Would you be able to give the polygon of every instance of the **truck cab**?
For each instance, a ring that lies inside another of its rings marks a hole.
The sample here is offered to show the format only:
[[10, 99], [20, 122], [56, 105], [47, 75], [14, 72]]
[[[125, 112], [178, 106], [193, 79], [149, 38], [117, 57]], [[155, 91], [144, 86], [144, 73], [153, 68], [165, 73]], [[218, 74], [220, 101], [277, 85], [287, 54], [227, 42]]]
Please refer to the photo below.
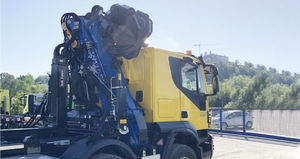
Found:
[[197, 130], [208, 129], [208, 107], [206, 82], [204, 66], [200, 60], [192, 56], [181, 53], [176, 53], [161, 49], [153, 48], [144, 48], [136, 58], [128, 60], [123, 60], [124, 63], [122, 67], [125, 76], [128, 80], [131, 93], [136, 100], [145, 110], [145, 118], [147, 123], [164, 122], [174, 122], [187, 121], [191, 123]]
[[23, 96], [23, 106], [24, 106], [23, 110], [23, 114], [39, 114], [40, 112], [40, 107], [39, 107], [43, 100], [45, 94], [39, 93], [35, 93], [31, 94], [28, 94]]
[[[145, 118], [149, 128], [154, 128], [158, 127], [160, 134], [164, 133], [168, 136], [174, 135], [174, 143], [178, 143], [192, 147], [199, 158], [199, 150], [196, 148], [198, 144], [204, 144], [195, 142], [200, 140], [199, 139], [212, 142], [211, 137], [209, 136], [207, 132], [210, 121], [208, 114], [209, 103], [208, 102], [208, 96], [214, 95], [218, 90], [217, 70], [214, 66], [205, 64], [203, 60], [192, 55], [178, 53], [156, 48], [144, 48], [137, 57], [129, 60], [123, 58], [123, 63], [122, 68], [124, 75], [128, 80], [130, 92], [138, 103], [145, 111]], [[212, 154], [212, 143], [210, 143], [211, 145], [205, 145], [203, 151], [209, 154], [205, 154], [210, 158]], [[195, 133], [188, 134], [185, 130], [190, 130]], [[206, 77], [210, 76], [210, 78], [207, 85]], [[181, 133], [173, 133], [177, 131]]]

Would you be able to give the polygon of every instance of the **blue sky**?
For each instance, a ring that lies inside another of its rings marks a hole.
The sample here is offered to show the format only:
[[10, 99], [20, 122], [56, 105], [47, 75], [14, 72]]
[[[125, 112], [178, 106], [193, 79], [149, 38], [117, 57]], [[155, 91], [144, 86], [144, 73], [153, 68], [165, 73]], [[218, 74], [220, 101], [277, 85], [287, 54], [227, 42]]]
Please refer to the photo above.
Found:
[[8, 72], [17, 76], [29, 73], [34, 75], [45, 74], [50, 70], [53, 50], [56, 45], [62, 42], [63, 36], [60, 25], [60, 17], [67, 12], [74, 12], [79, 15], [83, 15], [91, 9], [93, 5], [101, 5], [107, 11], [111, 5], [116, 3], [125, 4], [133, 7], [138, 10], [148, 13], [153, 21], [153, 25], [154, 31], [150, 38], [151, 41], [150, 46], [156, 47], [178, 52], [184, 52], [190, 49], [197, 55], [199, 49], [194, 44], [202, 44], [201, 51], [211, 51], [218, 54], [228, 56], [231, 61], [239, 60], [241, 63], [248, 61], [257, 64], [262, 64], [268, 67], [274, 67], [281, 71], [282, 69], [294, 72], [300, 73], [300, 0], [163, 0], [143, 0], [124, 0], [120, 1], [110, 0], [91, 0], [87, 1], [83, 0], [28, 0], [24, 1], [16, 0], [1, 0], [1, 15], [0, 68], [0, 72]]

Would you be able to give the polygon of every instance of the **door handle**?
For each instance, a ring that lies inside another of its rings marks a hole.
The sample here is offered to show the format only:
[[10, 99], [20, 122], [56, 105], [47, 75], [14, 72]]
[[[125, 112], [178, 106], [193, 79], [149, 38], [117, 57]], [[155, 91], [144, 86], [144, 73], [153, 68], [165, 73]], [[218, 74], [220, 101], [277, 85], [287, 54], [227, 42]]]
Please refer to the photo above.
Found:
[[188, 112], [186, 111], [181, 111], [181, 118], [188, 118]]

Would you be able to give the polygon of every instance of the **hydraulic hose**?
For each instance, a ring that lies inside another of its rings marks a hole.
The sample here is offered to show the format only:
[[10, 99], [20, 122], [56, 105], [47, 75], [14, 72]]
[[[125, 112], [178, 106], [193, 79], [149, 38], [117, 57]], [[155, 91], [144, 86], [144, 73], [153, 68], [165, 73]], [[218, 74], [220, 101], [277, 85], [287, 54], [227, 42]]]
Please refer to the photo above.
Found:
[[41, 103], [40, 108], [41, 106], [40, 112], [41, 116], [40, 117], [36, 122], [32, 124], [31, 122], [31, 125], [28, 127], [33, 127], [40, 121], [44, 119], [45, 115], [45, 110], [44, 112], [46, 105], [47, 107], [48, 101], [47, 99], [43, 99], [45, 100]]
[[62, 43], [58, 45], [57, 45], [54, 50], [53, 57], [55, 58], [63, 56], [62, 55], [60, 52], [61, 47], [62, 48], [64, 48], [68, 45], [66, 43]]
[[41, 116], [35, 123], [34, 120], [36, 120], [38, 114], [35, 114], [34, 117], [33, 117], [26, 123], [25, 127], [28, 128], [26, 127], [31, 127], [35, 126], [38, 122], [44, 118], [45, 112], [44, 114], [44, 109], [48, 103], [48, 100], [46, 99], [44, 99], [39, 106], [41, 108], [39, 114], [41, 114]]

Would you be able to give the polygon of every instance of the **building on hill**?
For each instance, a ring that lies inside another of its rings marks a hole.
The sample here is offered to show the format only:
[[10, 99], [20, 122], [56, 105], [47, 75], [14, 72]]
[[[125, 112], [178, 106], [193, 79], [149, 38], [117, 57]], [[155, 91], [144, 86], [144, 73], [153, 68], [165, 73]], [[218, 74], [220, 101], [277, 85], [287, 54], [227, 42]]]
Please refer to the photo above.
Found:
[[226, 63], [230, 60], [229, 59], [227, 56], [219, 55], [215, 54], [210, 52], [208, 55], [206, 51], [204, 56], [205, 57], [203, 57], [205, 61], [213, 63]]

